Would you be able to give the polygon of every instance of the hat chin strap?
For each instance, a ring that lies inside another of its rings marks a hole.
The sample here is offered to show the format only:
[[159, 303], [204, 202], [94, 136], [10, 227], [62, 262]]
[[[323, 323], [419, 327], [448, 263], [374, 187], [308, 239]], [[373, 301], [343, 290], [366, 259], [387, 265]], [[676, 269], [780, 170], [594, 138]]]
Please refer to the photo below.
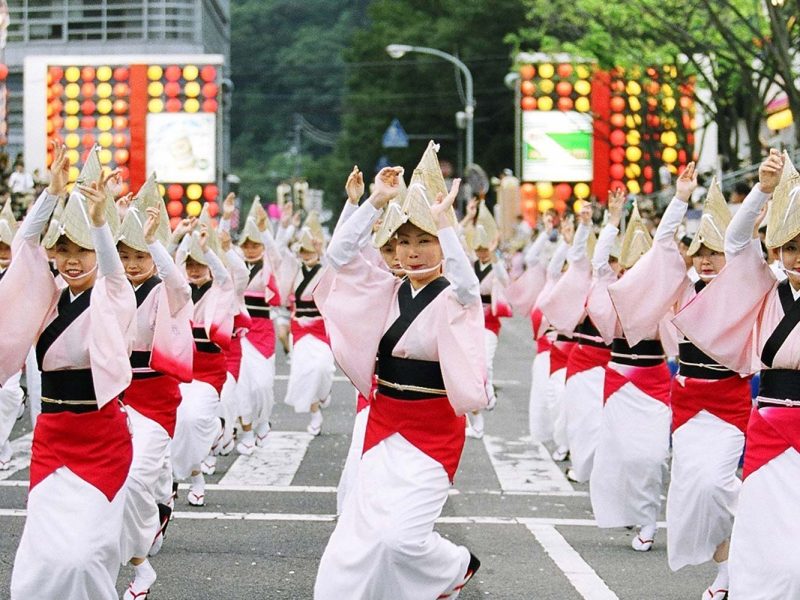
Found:
[[98, 267], [97, 262], [94, 267], [87, 272], [75, 277], [70, 276], [60, 271], [59, 273], [63, 279], [70, 281], [77, 281], [81, 279], [85, 278], [94, 273]]
[[800, 271], [795, 270], [787, 268], [784, 263], [783, 256], [783, 252], [782, 247], [779, 252], [780, 267], [785, 273], [794, 275], [800, 278]]
[[432, 267], [425, 269], [417, 269], [411, 270], [401, 266], [401, 268], [396, 270], [399, 274], [401, 272], [407, 275], [413, 274], [417, 275], [418, 274], [428, 274], [438, 270], [444, 263], [444, 259], [440, 263]]

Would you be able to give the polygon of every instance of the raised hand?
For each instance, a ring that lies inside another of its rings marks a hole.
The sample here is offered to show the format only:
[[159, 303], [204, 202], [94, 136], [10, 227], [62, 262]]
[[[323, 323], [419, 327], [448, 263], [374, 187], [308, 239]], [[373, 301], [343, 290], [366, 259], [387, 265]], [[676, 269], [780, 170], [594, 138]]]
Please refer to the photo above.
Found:
[[619, 227], [621, 221], [625, 199], [625, 192], [619, 188], [609, 192], [607, 208], [608, 216], [608, 223], [616, 227]]
[[777, 186], [780, 180], [784, 164], [783, 157], [778, 150], [772, 148], [768, 157], [761, 164], [759, 168], [759, 186], [764, 193], [771, 194]]
[[460, 187], [461, 179], [459, 178], [453, 180], [450, 190], [447, 195], [440, 193], [436, 196], [436, 201], [431, 208], [431, 212], [438, 229], [443, 229], [452, 225], [450, 221], [447, 217], [448, 211], [453, 205], [458, 193]]
[[226, 196], [223, 202], [223, 210], [222, 219], [229, 220], [232, 216], [235, 211], [235, 201], [236, 195], [232, 192]]
[[121, 171], [120, 169], [114, 169], [109, 175], [107, 179], [107, 188], [114, 199], [118, 198], [121, 194], [124, 184]]
[[592, 216], [593, 212], [591, 204], [585, 203], [581, 209], [579, 213], [578, 218], [579, 223], [587, 227], [591, 226], [592, 222]]
[[92, 223], [95, 227], [101, 227], [106, 223], [105, 206], [107, 199], [104, 185], [105, 182], [101, 176], [101, 181], [97, 182], [92, 182], [89, 186], [79, 185], [79, 191], [87, 199], [89, 216]]
[[293, 203], [290, 201], [288, 201], [283, 204], [281, 208], [280, 225], [283, 228], [287, 228], [291, 221], [293, 214]]
[[47, 188], [48, 194], [56, 196], [62, 196], [66, 195], [66, 187], [69, 181], [69, 176], [70, 162], [67, 153], [66, 146], [60, 145], [54, 140], [51, 145], [53, 150], [53, 160], [50, 167], [50, 183]]
[[291, 222], [292, 224], [295, 228], [296, 229], [300, 227], [302, 223], [302, 216], [301, 212], [298, 211], [293, 214], [291, 218]]
[[573, 240], [575, 231], [575, 227], [573, 222], [571, 218], [566, 218], [562, 220], [560, 231], [563, 238], [566, 243], [571, 245]]
[[125, 195], [118, 198], [115, 203], [120, 220], [124, 219], [127, 213], [129, 208], [133, 201], [133, 193], [129, 193]]
[[159, 209], [154, 207], [148, 207], [146, 210], [146, 219], [143, 228], [144, 237], [145, 241], [148, 245], [153, 243], [155, 240], [155, 235], [160, 224], [161, 217], [161, 213]]
[[688, 202], [692, 194], [698, 185], [698, 175], [695, 164], [693, 161], [687, 164], [687, 165], [678, 178], [676, 184], [676, 197], [684, 202]]
[[348, 202], [357, 205], [365, 190], [363, 175], [356, 164], [348, 177], [345, 186], [346, 194], [347, 192]]
[[209, 234], [207, 225], [202, 224], [199, 231], [193, 234], [197, 236], [198, 243], [201, 250], [204, 254], [208, 249], [209, 238]]
[[230, 235], [228, 231], [220, 229], [218, 232], [218, 238], [220, 242], [221, 249], [225, 252], [227, 252], [231, 249], [232, 245], [232, 240]]
[[[256, 225], [259, 231], [263, 233], [267, 230], [269, 218], [267, 212], [262, 208], [256, 211]], [[260, 197], [255, 195], [253, 202], [260, 204]]]
[[396, 197], [400, 190], [400, 179], [404, 171], [402, 167], [384, 167], [376, 176], [370, 200], [375, 208], [382, 208], [386, 206], [392, 198]]
[[183, 238], [187, 233], [193, 229], [196, 223], [196, 219], [197, 218], [193, 217], [183, 219], [178, 223], [173, 231], [173, 235], [172, 237], [173, 243], [178, 244]]

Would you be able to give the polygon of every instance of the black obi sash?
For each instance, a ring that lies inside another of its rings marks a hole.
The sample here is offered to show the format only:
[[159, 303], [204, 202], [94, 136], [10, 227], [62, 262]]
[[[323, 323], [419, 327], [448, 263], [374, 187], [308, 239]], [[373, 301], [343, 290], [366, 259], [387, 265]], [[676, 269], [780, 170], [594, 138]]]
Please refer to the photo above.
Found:
[[612, 349], [611, 361], [619, 364], [643, 367], [656, 366], [664, 362], [665, 359], [663, 347], [660, 340], [643, 340], [631, 347], [625, 338], [614, 338], [612, 345]]
[[321, 315], [314, 301], [305, 301], [301, 300], [302, 295], [317, 273], [320, 269], [322, 265], [318, 264], [309, 269], [301, 267], [303, 278], [294, 293], [295, 301], [295, 308], [294, 312], [296, 317], [320, 317]]

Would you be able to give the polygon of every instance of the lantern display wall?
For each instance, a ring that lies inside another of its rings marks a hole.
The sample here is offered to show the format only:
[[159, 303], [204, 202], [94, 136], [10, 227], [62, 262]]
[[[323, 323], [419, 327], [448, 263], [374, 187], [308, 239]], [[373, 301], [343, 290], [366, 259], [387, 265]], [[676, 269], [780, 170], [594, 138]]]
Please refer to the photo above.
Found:
[[[527, 220], [534, 223], [537, 214], [553, 208], [562, 213], [569, 208], [578, 212], [591, 193], [604, 202], [608, 190], [622, 187], [633, 194], [649, 194], [659, 188], [656, 184], [659, 168], [664, 165], [675, 174], [691, 159], [694, 145], [695, 111], [692, 81], [680, 80], [675, 66], [668, 66], [603, 72], [587, 64], [549, 63], [523, 64], [519, 67], [522, 119], [530, 111], [590, 113], [592, 118], [592, 178], [584, 181], [550, 181], [525, 179], [521, 187], [521, 209]], [[527, 146], [523, 140], [523, 161]]]
[[[173, 225], [180, 217], [200, 215], [203, 203], [208, 203], [212, 215], [220, 211], [217, 204], [221, 171], [218, 128], [221, 123], [220, 84], [222, 76], [221, 56], [197, 56], [197, 61], [168, 62], [167, 57], [102, 64], [75, 60], [67, 65], [52, 57], [45, 57], [46, 120], [45, 137], [46, 167], [52, 160], [51, 141], [66, 144], [71, 164], [70, 181], [74, 183], [92, 145], [99, 144], [101, 165], [110, 169], [119, 169], [132, 190], [137, 190], [152, 171], [157, 174]], [[29, 112], [26, 104], [26, 131]], [[26, 160], [30, 150], [26, 140]], [[154, 146], [162, 152], [154, 154]]]

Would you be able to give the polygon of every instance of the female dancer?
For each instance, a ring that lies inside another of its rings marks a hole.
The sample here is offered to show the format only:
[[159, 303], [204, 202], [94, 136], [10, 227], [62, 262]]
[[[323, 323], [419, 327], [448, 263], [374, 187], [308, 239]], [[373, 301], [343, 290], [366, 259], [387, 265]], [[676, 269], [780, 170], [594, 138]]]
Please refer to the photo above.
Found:
[[50, 183], [21, 226], [13, 247], [14, 260], [0, 283], [0, 298], [5, 306], [15, 306], [24, 298], [25, 310], [5, 312], [2, 321], [1, 381], [20, 369], [34, 342], [42, 372], [42, 412], [37, 419], [32, 450], [27, 517], [12, 573], [11, 599], [47, 598], [116, 600], [116, 581], [120, 566], [120, 543], [126, 494], [123, 489], [132, 457], [131, 436], [118, 398], [132, 380], [128, 351], [129, 331], [135, 317], [135, 298], [115, 248], [109, 217], [116, 218], [115, 207], [108, 201], [96, 151], [91, 151], [62, 216], [59, 237], [54, 241], [57, 267], [68, 286], [59, 292], [39, 240], [59, 196], [65, 195], [70, 165], [65, 148], [54, 144]]
[[[368, 394], [377, 359], [378, 390], [371, 403], [363, 454], [355, 489], [348, 495], [346, 504], [322, 558], [315, 587], [315, 598], [387, 599], [454, 598], [479, 567], [479, 562], [468, 550], [440, 537], [432, 528], [442, 509], [466, 439], [464, 412], [486, 407], [484, 354], [481, 346], [483, 326], [478, 282], [454, 230], [455, 218], [450, 209], [458, 191], [458, 179], [445, 198], [443, 180], [431, 143], [413, 177], [403, 208], [409, 221], [398, 228], [398, 257], [409, 278], [403, 281], [368, 263], [358, 254], [358, 241], [398, 189], [399, 167], [381, 170], [372, 195], [336, 234], [329, 250], [330, 262], [337, 270], [336, 283], [319, 303], [331, 328], [332, 342], [340, 366], [362, 393]], [[447, 280], [440, 274], [444, 261]]]
[[[800, 597], [800, 567], [793, 553], [800, 530], [796, 517], [800, 494], [796, 483], [800, 474], [800, 429], [797, 408], [800, 404], [800, 350], [797, 326], [800, 313], [800, 223], [796, 204], [800, 196], [800, 177], [786, 157], [773, 150], [759, 168], [759, 180], [731, 221], [725, 236], [726, 265], [714, 281], [680, 312], [674, 322], [692, 343], [718, 363], [739, 374], [761, 368], [758, 405], [750, 415], [742, 483], [730, 546], [730, 600], [773, 600]], [[777, 250], [788, 279], [779, 284], [763, 257], [758, 238], [753, 236], [766, 203], [774, 191], [774, 198], [768, 219], [766, 245]]]

